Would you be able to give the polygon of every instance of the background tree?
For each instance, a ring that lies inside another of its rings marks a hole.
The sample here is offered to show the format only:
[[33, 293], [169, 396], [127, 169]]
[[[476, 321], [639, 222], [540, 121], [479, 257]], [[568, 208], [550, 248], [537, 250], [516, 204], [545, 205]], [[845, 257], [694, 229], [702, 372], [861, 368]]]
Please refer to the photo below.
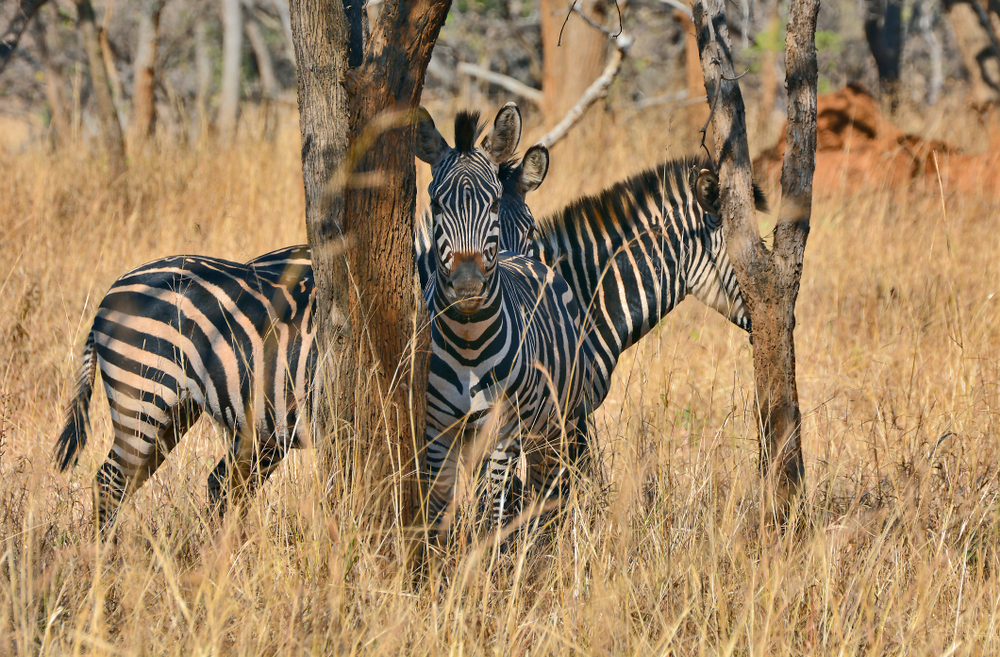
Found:
[[[449, 0], [389, 1], [382, 4], [370, 38], [365, 40], [366, 22], [361, 0], [296, 0], [291, 3], [291, 23], [299, 72], [299, 102], [307, 226], [317, 284], [321, 364], [318, 369], [327, 387], [327, 398], [337, 402], [333, 415], [319, 414], [318, 448], [330, 452], [335, 415], [351, 421], [355, 445], [383, 452], [382, 468], [351, 469], [351, 476], [381, 477], [392, 460], [396, 469], [414, 470], [412, 446], [422, 441], [429, 338], [420, 328], [426, 325], [426, 309], [414, 279], [413, 247], [416, 173], [412, 151], [413, 139], [412, 112], [418, 104], [431, 51], [450, 6]], [[404, 523], [414, 501], [402, 500]], [[403, 451], [387, 454], [386, 444]], [[415, 334], [422, 336], [419, 344], [413, 342]]]
[[243, 24], [242, 5], [241, 0], [221, 0], [223, 30], [223, 60], [218, 125], [221, 138], [226, 142], [231, 142], [236, 132], [239, 108], [241, 73]]
[[100, 121], [102, 140], [109, 160], [110, 176], [114, 187], [124, 194], [124, 176], [126, 169], [124, 139], [116, 108], [114, 103], [104, 57], [102, 53], [100, 41], [100, 29], [96, 24], [94, 10], [89, 0], [75, 0], [78, 14], [78, 27], [87, 57], [92, 85]]
[[600, 31], [587, 24], [584, 15], [600, 25], [604, 25], [607, 19], [607, 3], [600, 0], [581, 0], [572, 5], [580, 7], [580, 13], [571, 11], [569, 2], [565, 0], [540, 0], [539, 7], [542, 41], [543, 67], [542, 90], [544, 94], [543, 110], [548, 126], [558, 122], [583, 94], [591, 83], [599, 77], [605, 66], [607, 51], [607, 39]]
[[893, 112], [898, 104], [898, 85], [900, 77], [900, 68], [903, 46], [902, 0], [867, 0], [864, 24], [865, 35], [877, 67], [882, 94], [888, 97]]
[[155, 94], [160, 15], [166, 0], [141, 0], [138, 39], [133, 65], [134, 74], [133, 109], [131, 137], [135, 141], [142, 141], [152, 135], [155, 125]]
[[954, 31], [958, 48], [972, 86], [973, 102], [980, 109], [1000, 104], [1000, 50], [986, 14], [977, 0], [943, 0], [950, 23]]
[[693, 8], [706, 91], [714, 111], [711, 117], [719, 163], [719, 202], [729, 254], [751, 314], [754, 340], [754, 373], [760, 436], [760, 464], [765, 476], [772, 513], [780, 522], [786, 519], [791, 500], [804, 488], [804, 466], [801, 448], [801, 419], [796, 381], [794, 340], [795, 308], [812, 205], [812, 180], [815, 167], [817, 70], [815, 32], [820, 0], [791, 0], [786, 40], [786, 79], [789, 119], [781, 181], [782, 197], [770, 250], [763, 243], [754, 214], [754, 195], [742, 97], [730, 54], [732, 50], [726, 22], [724, 0], [699, 0]]

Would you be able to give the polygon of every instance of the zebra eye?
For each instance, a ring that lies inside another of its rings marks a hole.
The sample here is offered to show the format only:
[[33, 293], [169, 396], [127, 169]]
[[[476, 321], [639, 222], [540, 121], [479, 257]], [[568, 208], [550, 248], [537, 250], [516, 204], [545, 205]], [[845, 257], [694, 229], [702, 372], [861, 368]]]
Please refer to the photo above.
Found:
[[497, 201], [494, 201], [490, 209], [490, 213], [493, 214], [498, 214], [499, 208], [499, 200], [495, 200]]
[[441, 213], [441, 207], [437, 199], [431, 198], [431, 212], [436, 215]]

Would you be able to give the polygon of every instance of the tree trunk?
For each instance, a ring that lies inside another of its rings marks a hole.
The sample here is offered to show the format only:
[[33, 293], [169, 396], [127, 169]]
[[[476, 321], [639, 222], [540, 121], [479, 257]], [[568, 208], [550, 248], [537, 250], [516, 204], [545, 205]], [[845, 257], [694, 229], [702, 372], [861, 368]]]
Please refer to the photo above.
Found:
[[48, 27], [44, 18], [44, 11], [38, 13], [33, 24], [33, 35], [45, 78], [45, 95], [50, 108], [51, 115], [52, 139], [54, 144], [63, 145], [69, 141], [71, 133], [63, 90], [62, 70], [52, 61], [48, 44]]
[[[402, 499], [395, 499], [404, 523], [409, 523], [415, 503], [415, 445], [423, 441], [429, 342], [427, 323], [425, 304], [414, 283], [413, 236], [415, 201], [415, 172], [409, 111], [417, 106], [430, 53], [451, 2], [445, 1], [384, 1], [366, 54], [363, 4], [358, 0], [292, 0], [290, 8], [298, 71], [300, 119], [308, 233], [317, 285], [320, 376], [326, 389], [314, 412], [319, 425], [314, 434], [324, 470], [336, 461], [336, 455], [322, 456], [333, 451], [334, 418], [348, 421], [353, 434], [351, 442], [367, 456], [382, 453], [374, 467], [353, 466], [339, 470], [358, 490], [375, 490], [388, 467], [403, 476]], [[333, 471], [328, 471], [328, 491], [338, 493]], [[325, 415], [323, 406], [332, 401], [335, 409]]]
[[984, 13], [977, 0], [944, 0], [944, 5], [956, 37], [956, 42], [960, 51], [963, 63], [973, 88], [973, 104], [981, 110], [1000, 104], [1000, 54]]
[[262, 90], [265, 96], [272, 98], [276, 97], [280, 91], [274, 71], [273, 63], [264, 38], [252, 13], [252, 6], [247, 2], [247, 13], [245, 27], [248, 39], [254, 54], [260, 78]]
[[208, 100], [212, 83], [212, 67], [208, 49], [206, 21], [204, 16], [200, 16], [196, 19], [195, 28], [195, 61], [198, 84], [196, 99], [196, 108], [198, 120], [198, 134], [200, 138], [204, 138], [211, 123], [208, 110]]
[[[113, 100], [107, 73], [102, 55], [98, 29], [90, 0], [76, 0], [79, 29], [87, 56], [94, 96], [96, 102], [104, 147], [108, 155], [113, 188], [117, 194], [123, 194], [124, 176], [126, 170], [124, 144], [121, 126]], [[118, 196], [122, 201], [125, 196]]]
[[48, 0], [17, 0], [18, 5], [9, 24], [0, 36], [0, 72], [1, 74], [17, 46], [21, 36], [40, 6], [45, 4]]
[[898, 105], [900, 65], [903, 48], [902, 13], [902, 0], [867, 0], [867, 7], [864, 25], [865, 35], [878, 70], [882, 94], [888, 97], [892, 113]]
[[752, 317], [756, 398], [760, 424], [761, 465], [767, 484], [767, 496], [773, 518], [784, 523], [794, 497], [804, 489], [804, 467], [801, 448], [801, 421], [795, 376], [794, 313], [811, 210], [813, 172], [815, 167], [817, 64], [815, 46], [815, 30], [819, 0], [792, 0], [786, 38], [786, 82], [789, 98], [789, 121], [782, 175], [782, 200], [774, 235], [773, 249], [769, 251], [761, 239], [753, 211], [751, 171], [742, 98], [730, 56], [731, 48], [722, 0], [702, 0], [693, 5], [703, 72], [710, 102], [717, 103], [713, 118], [716, 149], [719, 154], [720, 206], [727, 243], [727, 249]]
[[242, 5], [240, 0], [222, 0], [223, 42], [223, 66], [218, 120], [220, 136], [226, 144], [230, 145], [235, 136], [238, 116], [240, 92], [243, 24]]
[[[560, 121], [604, 69], [607, 55], [607, 38], [603, 33], [588, 24], [582, 17], [571, 12], [568, 21], [566, 13], [569, 3], [564, 0], [540, 0], [540, 13], [543, 59], [543, 71], [542, 90], [544, 94], [543, 111], [547, 125], [552, 126]], [[584, 13], [602, 26], [606, 22], [607, 3], [596, 0], [583, 0], [576, 3]]]
[[155, 88], [159, 22], [164, 0], [143, 0], [140, 7], [138, 39], [134, 63], [132, 138], [135, 143], [141, 143], [153, 134], [156, 120], [155, 107]]
[[[701, 71], [697, 42], [694, 25], [687, 14], [678, 10], [673, 16], [681, 25], [685, 35], [684, 54], [685, 73], [687, 96], [688, 101], [703, 96], [705, 92], [705, 86]], [[708, 107], [698, 102], [690, 102], [685, 109], [685, 115], [691, 138], [695, 137], [707, 119], [709, 114]]]

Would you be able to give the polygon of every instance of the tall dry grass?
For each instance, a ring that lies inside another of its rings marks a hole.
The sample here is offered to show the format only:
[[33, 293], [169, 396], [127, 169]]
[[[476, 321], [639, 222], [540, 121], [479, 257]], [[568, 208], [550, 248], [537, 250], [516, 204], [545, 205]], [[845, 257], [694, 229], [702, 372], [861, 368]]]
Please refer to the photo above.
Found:
[[[807, 477], [806, 517], [786, 534], [761, 529], [750, 350], [744, 335], [695, 301], [687, 301], [621, 362], [610, 398], [595, 417], [600, 463], [594, 476], [579, 483], [561, 525], [521, 537], [514, 550], [499, 556], [487, 542], [455, 546], [416, 583], [401, 564], [401, 533], [390, 505], [393, 482], [338, 482], [348, 492], [328, 506], [320, 503], [322, 485], [309, 451], [293, 454], [251, 504], [244, 520], [214, 531], [205, 521], [205, 478], [226, 447], [212, 426], [199, 424], [123, 511], [117, 546], [97, 546], [90, 523], [90, 481], [110, 446], [110, 423], [100, 391], [92, 404], [93, 439], [75, 470], [55, 474], [50, 455], [88, 324], [105, 290], [123, 271], [155, 257], [187, 251], [243, 259], [304, 239], [297, 128], [291, 121], [271, 141], [251, 131], [232, 152], [170, 146], [131, 162], [130, 206], [120, 211], [109, 204], [101, 161], [85, 151], [0, 153], [0, 357], [0, 654], [50, 654], [493, 654], [995, 654], [1000, 648], [998, 425], [1000, 404], [998, 201], [991, 195], [957, 197], [884, 187], [875, 171], [865, 192], [845, 198], [833, 180], [819, 184], [798, 309], [797, 343]], [[651, 121], [623, 120], [605, 130], [605, 148], [568, 144], [553, 150], [552, 174], [531, 204], [551, 210], [579, 192], [662, 158], [672, 136]]]

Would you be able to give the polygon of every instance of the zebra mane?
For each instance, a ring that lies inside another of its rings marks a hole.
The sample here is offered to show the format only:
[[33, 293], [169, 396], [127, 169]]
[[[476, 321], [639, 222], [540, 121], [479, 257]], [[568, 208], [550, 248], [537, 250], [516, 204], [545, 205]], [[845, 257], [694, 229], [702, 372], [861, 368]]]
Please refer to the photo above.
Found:
[[468, 154], [472, 152], [484, 126], [480, 121], [480, 113], [477, 111], [460, 111], [455, 118], [455, 150], [463, 154]]
[[[546, 233], [573, 216], [601, 216], [600, 208], [618, 209], [639, 202], [650, 194], [663, 191], [664, 198], [675, 197], [679, 193], [684, 195], [685, 199], [674, 199], [678, 201], [694, 200], [694, 183], [700, 169], [711, 167], [707, 159], [702, 157], [685, 157], [650, 168], [614, 184], [597, 194], [580, 197], [552, 215], [547, 216], [538, 221], [538, 228]], [[627, 213], [613, 212], [617, 220], [621, 220]]]
[[519, 159], [515, 156], [500, 164], [498, 172], [498, 177], [501, 183], [506, 183], [509, 178], [516, 173], [521, 163]]

